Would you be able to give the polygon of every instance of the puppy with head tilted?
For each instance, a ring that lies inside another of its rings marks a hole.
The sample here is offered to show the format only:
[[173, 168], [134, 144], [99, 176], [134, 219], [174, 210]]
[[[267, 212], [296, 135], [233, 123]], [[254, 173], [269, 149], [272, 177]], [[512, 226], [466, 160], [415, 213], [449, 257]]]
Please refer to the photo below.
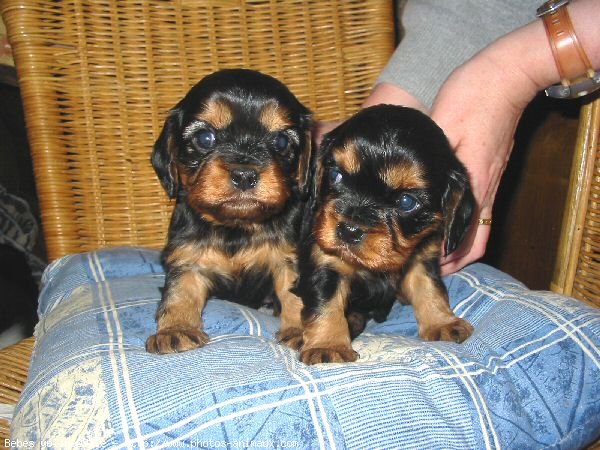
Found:
[[306, 192], [309, 163], [311, 114], [282, 83], [267, 75], [245, 69], [231, 69], [217, 72], [202, 79], [170, 112], [152, 153], [152, 163], [165, 190], [176, 202], [163, 255], [163, 263], [166, 269], [166, 280], [157, 314], [157, 332], [146, 340], [146, 349], [153, 353], [181, 352], [203, 346], [209, 338], [202, 328], [201, 314], [208, 298], [213, 295], [253, 307], [272, 301], [282, 320], [278, 339], [295, 348], [301, 340], [301, 300], [289, 290], [296, 277], [296, 250], [301, 214], [301, 199]]
[[386, 318], [395, 300], [413, 305], [420, 337], [426, 340], [464, 341], [474, 330], [468, 322], [455, 316], [449, 305], [447, 290], [441, 279], [439, 261], [443, 246], [445, 253], [451, 253], [463, 239], [471, 221], [474, 201], [465, 169], [455, 156], [442, 130], [427, 116], [413, 109], [388, 105], [379, 105], [362, 110], [325, 136], [319, 153], [313, 160], [313, 178], [309, 202], [312, 213], [306, 215], [298, 278], [294, 291], [302, 297], [304, 305], [302, 314], [304, 329], [300, 359], [307, 364], [353, 361], [357, 358], [350, 341], [362, 332], [369, 317], [382, 322]]

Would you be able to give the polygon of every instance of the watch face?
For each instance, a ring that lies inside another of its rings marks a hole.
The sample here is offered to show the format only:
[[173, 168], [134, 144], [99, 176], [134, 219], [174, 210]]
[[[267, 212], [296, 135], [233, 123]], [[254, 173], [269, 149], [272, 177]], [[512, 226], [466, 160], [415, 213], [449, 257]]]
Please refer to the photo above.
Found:
[[536, 11], [537, 18], [554, 12], [560, 8], [568, 4], [571, 0], [550, 0], [541, 5]]

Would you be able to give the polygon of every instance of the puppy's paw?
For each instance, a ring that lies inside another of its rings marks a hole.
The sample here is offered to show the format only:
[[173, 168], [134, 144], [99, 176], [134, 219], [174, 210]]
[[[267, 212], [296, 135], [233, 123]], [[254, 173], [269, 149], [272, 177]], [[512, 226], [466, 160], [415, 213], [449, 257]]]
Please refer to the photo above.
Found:
[[283, 330], [279, 330], [276, 334], [277, 341], [280, 343], [285, 345], [294, 350], [298, 350], [302, 347], [303, 343], [303, 333], [302, 329], [291, 327]]
[[354, 351], [351, 347], [345, 346], [332, 346], [334, 347], [322, 348], [312, 348], [300, 351], [300, 360], [305, 364], [310, 365], [324, 363], [333, 363], [352, 362], [356, 361], [358, 357], [358, 353]]
[[209, 340], [208, 335], [203, 331], [199, 329], [189, 328], [166, 328], [149, 337], [146, 342], [146, 350], [151, 353], [157, 353], [162, 354], [183, 352], [204, 346]]
[[452, 341], [457, 343], [461, 343], [467, 339], [472, 333], [474, 329], [472, 325], [467, 321], [456, 316], [454, 319], [444, 324], [426, 327], [419, 333], [422, 338], [429, 341]]

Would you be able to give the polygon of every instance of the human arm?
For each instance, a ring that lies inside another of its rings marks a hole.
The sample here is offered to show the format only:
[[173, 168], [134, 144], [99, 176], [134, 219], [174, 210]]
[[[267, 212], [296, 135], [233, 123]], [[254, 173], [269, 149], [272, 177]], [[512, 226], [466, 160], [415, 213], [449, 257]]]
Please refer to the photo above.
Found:
[[[376, 102], [415, 106], [423, 105], [429, 111], [441, 86], [454, 70], [496, 39], [531, 21], [536, 7], [541, 0], [455, 0], [448, 2], [441, 2], [437, 0], [407, 0], [401, 12], [401, 41], [377, 79], [376, 86], [366, 104]], [[386, 84], [394, 86], [395, 90], [385, 88]], [[413, 99], [420, 103], [415, 105]]]
[[[441, 2], [437, 0], [408, 0], [401, 10], [401, 26], [403, 38], [379, 76], [371, 93], [362, 106], [365, 107], [381, 103], [402, 105], [415, 108], [428, 113], [440, 87], [453, 70], [495, 39], [529, 21], [531, 12], [540, 0], [457, 0], [450, 2]], [[338, 122], [317, 122], [315, 135], [318, 143], [323, 134], [333, 128]]]
[[[477, 218], [491, 218], [493, 204], [499, 183], [512, 149], [515, 129], [524, 109], [540, 90], [559, 81], [559, 76], [541, 19], [531, 23], [508, 34], [497, 40], [454, 71], [441, 88], [432, 108], [432, 117], [445, 131], [460, 160], [465, 164], [470, 174], [475, 197], [479, 207]], [[574, 27], [581, 43], [594, 67], [600, 67], [600, 35], [597, 31], [597, 19], [600, 15], [600, 0], [578, 0], [572, 2], [568, 7]], [[475, 223], [464, 245], [442, 261], [442, 273], [451, 273], [483, 256], [491, 227]]]

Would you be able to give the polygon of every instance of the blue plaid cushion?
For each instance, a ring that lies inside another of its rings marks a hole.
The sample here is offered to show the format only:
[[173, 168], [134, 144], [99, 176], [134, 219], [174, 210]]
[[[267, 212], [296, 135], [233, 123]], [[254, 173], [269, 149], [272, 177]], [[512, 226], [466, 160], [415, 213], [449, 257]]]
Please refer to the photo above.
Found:
[[164, 278], [157, 251], [121, 248], [65, 257], [49, 267], [44, 276], [36, 347], [32, 360], [29, 379], [12, 422], [12, 439], [53, 448], [208, 448], [405, 448], [579, 448], [600, 437], [600, 311], [554, 293], [533, 291], [495, 269], [477, 263], [445, 279], [455, 313], [474, 324], [475, 332], [464, 344], [420, 341], [411, 306], [396, 305], [385, 323], [371, 322], [353, 344], [361, 358], [355, 363], [306, 366], [298, 361], [296, 353], [274, 341], [279, 321], [267, 311], [249, 309], [224, 300], [209, 300], [203, 319], [211, 341], [205, 348], [179, 354], [157, 356], [144, 352], [145, 338], [155, 330], [154, 316]]

